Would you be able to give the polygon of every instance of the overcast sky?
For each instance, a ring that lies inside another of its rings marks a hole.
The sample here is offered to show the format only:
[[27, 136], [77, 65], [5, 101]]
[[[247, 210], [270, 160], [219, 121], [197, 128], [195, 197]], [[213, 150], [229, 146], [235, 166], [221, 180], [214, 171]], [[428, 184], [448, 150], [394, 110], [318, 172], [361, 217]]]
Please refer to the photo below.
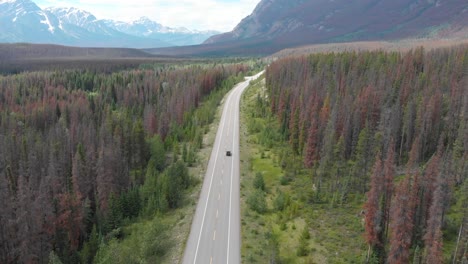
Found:
[[146, 16], [166, 26], [173, 27], [185, 27], [190, 29], [205, 30], [216, 30], [224, 32], [232, 30], [240, 20], [251, 13], [260, 0], [131, 0], [68, 0], [33, 0], [36, 4], [42, 8], [53, 6], [62, 7], [74, 7], [86, 10], [92, 13], [99, 19], [111, 19], [125, 21], [131, 21]]

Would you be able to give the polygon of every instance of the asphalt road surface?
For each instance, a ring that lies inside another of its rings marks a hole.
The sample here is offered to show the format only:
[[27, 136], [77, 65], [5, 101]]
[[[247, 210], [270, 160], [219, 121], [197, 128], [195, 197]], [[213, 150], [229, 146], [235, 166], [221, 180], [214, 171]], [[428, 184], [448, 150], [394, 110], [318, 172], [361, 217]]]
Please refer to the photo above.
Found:
[[[197, 263], [210, 264], [229, 263], [236, 264], [240, 263], [240, 223], [239, 178], [239, 104], [241, 95], [248, 86], [250, 81], [259, 77], [263, 72], [248, 78], [245, 81], [236, 85], [228, 95], [225, 102], [222, 115], [204, 181], [196, 211], [192, 224], [183, 259], [183, 264], [193, 264]], [[231, 152], [232, 156], [227, 156], [227, 151]]]

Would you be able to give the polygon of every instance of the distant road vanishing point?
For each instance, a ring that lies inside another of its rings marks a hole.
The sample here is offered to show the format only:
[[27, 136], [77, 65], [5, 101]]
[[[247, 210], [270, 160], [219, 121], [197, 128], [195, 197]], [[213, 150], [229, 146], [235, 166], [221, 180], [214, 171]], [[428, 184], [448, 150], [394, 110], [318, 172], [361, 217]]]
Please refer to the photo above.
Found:
[[227, 263], [236, 264], [240, 263], [240, 205], [239, 190], [240, 186], [239, 165], [239, 108], [240, 98], [243, 92], [248, 86], [250, 81], [258, 78], [263, 72], [259, 73], [236, 85], [229, 94], [226, 99], [216, 137], [204, 180], [195, 215], [192, 224], [183, 259], [183, 264], [212, 264]]

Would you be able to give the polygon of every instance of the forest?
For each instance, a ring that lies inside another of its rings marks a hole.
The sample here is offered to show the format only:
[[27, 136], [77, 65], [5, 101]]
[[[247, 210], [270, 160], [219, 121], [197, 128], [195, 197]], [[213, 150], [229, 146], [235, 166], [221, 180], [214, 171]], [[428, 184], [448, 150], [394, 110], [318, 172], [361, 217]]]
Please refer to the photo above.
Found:
[[[362, 261], [369, 263], [458, 263], [467, 259], [468, 189], [468, 73], [468, 46], [463, 45], [449, 48], [426, 50], [422, 47], [403, 53], [382, 51], [330, 53], [278, 59], [266, 68], [266, 94], [258, 93], [257, 112], [250, 115], [266, 118], [270, 112], [278, 126], [278, 133], [271, 129], [259, 129], [259, 142], [268, 149], [274, 147], [278, 140], [287, 142], [288, 151], [277, 151], [278, 161], [285, 175], [282, 179], [294, 181], [303, 173], [309, 181], [305, 208], [318, 204], [328, 204], [331, 211], [355, 201], [355, 197], [361, 197], [363, 230], [362, 239], [368, 245]], [[256, 125], [250, 123], [249, 130]]]
[[[468, 135], [468, 46], [461, 46], [430, 50], [419, 48], [406, 52], [388, 52], [384, 51], [327, 53], [277, 59], [268, 66], [265, 75], [266, 88], [256, 96], [247, 120], [248, 130], [262, 146], [257, 158], [243, 157], [261, 170], [248, 178], [253, 194], [243, 198], [252, 210], [246, 222], [265, 221], [254, 228], [257, 236], [270, 225], [262, 216], [277, 213], [272, 219], [280, 219], [277, 230], [300, 235], [293, 254], [299, 257], [324, 254], [332, 262], [363, 263], [460, 263], [466, 259], [468, 241]], [[108, 257], [121, 249], [114, 242], [124, 239], [124, 228], [137, 219], [156, 218], [181, 206], [186, 190], [196, 183], [188, 169], [195, 162], [197, 150], [201, 148], [205, 127], [213, 121], [217, 105], [223, 96], [211, 97], [215, 93], [223, 93], [253, 67], [248, 63], [190, 63], [153, 64], [149, 61], [128, 60], [124, 66], [118, 61], [93, 63], [83, 61], [68, 69], [61, 61], [45, 68], [42, 62], [22, 63], [1, 71], [8, 75], [0, 76], [0, 224], [0, 263], [108, 263], [116, 260]], [[131, 258], [118, 260], [123, 263], [159, 263], [165, 253], [168, 227], [161, 223], [150, 226], [147, 233], [137, 233], [146, 244]], [[314, 225], [320, 214], [344, 225], [350, 222], [360, 236], [348, 236], [361, 252], [349, 251], [340, 243], [336, 225], [334, 234], [313, 232], [328, 223]], [[284, 261], [278, 251], [285, 246], [275, 227], [250, 244], [269, 246], [265, 251], [274, 263], [298, 263]], [[336, 219], [340, 208], [353, 212], [348, 218]], [[280, 166], [271, 168], [264, 164], [269, 157]], [[311, 249], [312, 241], [320, 241], [320, 245]], [[299, 216], [308, 219], [290, 223]], [[281, 175], [275, 180], [270, 171]], [[261, 254], [259, 264], [268, 257]], [[360, 241], [367, 246], [359, 249]], [[336, 240], [323, 242], [330, 237]]]
[[[107, 66], [103, 71], [78, 69], [27, 72], [0, 76], [0, 224], [0, 263], [93, 263], [101, 247], [109, 240], [122, 238], [121, 227], [138, 217], [153, 216], [179, 207], [184, 191], [194, 182], [187, 168], [193, 163], [196, 150], [201, 147], [205, 126], [212, 123], [216, 108], [211, 103], [202, 108], [204, 103], [215, 91], [232, 87], [250, 68], [246, 63], [201, 63], [164, 66], [156, 64], [133, 69], [108, 71]], [[154, 245], [162, 241], [149, 242], [142, 255], [147, 259], [157, 260], [164, 252], [160, 245]], [[156, 226], [148, 233], [155, 236], [163, 232], [164, 227]]]

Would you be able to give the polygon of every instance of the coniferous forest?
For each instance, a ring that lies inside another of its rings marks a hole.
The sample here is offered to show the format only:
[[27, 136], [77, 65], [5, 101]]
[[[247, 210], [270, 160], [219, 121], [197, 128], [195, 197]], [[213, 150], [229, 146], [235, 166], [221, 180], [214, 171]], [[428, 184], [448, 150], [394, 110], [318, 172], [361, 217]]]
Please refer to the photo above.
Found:
[[[351, 238], [366, 246], [360, 257], [353, 247], [343, 258], [355, 263], [460, 263], [466, 260], [468, 233], [468, 47], [465, 45], [435, 50], [416, 49], [405, 53], [384, 51], [328, 53], [278, 59], [266, 67], [265, 89], [254, 101], [255, 108], [248, 120], [249, 133], [259, 132], [258, 142], [271, 151], [266, 156], [262, 149], [260, 160], [270, 155], [276, 159], [282, 176], [276, 188], [272, 188], [272, 176], [256, 173], [253, 182], [254, 194], [245, 199], [253, 211], [247, 221], [264, 220], [261, 216], [278, 212], [281, 230], [302, 234], [296, 256], [306, 257], [311, 252], [309, 224], [302, 224], [299, 231], [288, 231], [286, 221], [300, 214], [305, 219], [316, 204], [330, 211], [359, 204], [358, 217], [362, 219], [362, 236]], [[189, 167], [195, 163], [196, 153], [202, 146], [206, 127], [213, 122], [217, 106], [223, 95], [253, 67], [252, 63], [182, 64], [168, 66], [146, 65], [117, 68], [57, 69], [10, 74], [0, 78], [0, 263], [161, 263], [170, 245], [166, 224], [146, 221], [171, 212], [183, 205], [185, 193], [198, 181], [189, 173]], [[122, 230], [138, 219], [145, 223], [147, 230], [135, 232], [143, 242], [139, 252], [124, 251], [118, 244], [128, 233]], [[283, 246], [272, 230], [265, 240], [269, 247], [261, 257], [277, 263], [295, 263], [293, 258], [285, 262], [277, 251]], [[263, 117], [264, 124], [254, 123]], [[296, 180], [301, 189], [290, 183]]]
[[[210, 105], [195, 111], [214, 92], [232, 87], [249, 68], [246, 64], [212, 64], [160, 66], [113, 72], [94, 70], [64, 70], [28, 72], [0, 77], [0, 263], [91, 263], [102, 242], [122, 236], [120, 227], [133, 218], [163, 213], [180, 205], [183, 193], [192, 183], [187, 167], [193, 162], [194, 152], [201, 147], [205, 126], [213, 121], [216, 108]], [[155, 254], [155, 262], [164, 250], [155, 246], [142, 253], [150, 259]], [[165, 227], [158, 226], [151, 235], [156, 237]]]
[[[422, 47], [405, 53], [379, 51], [334, 53], [284, 58], [271, 63], [266, 72], [266, 100], [279, 125], [279, 133], [289, 145], [290, 151], [300, 159], [311, 180], [309, 203], [326, 203], [338, 206], [348, 203], [351, 195], [360, 194], [364, 197], [362, 213], [364, 229], [363, 239], [369, 245], [364, 261], [372, 263], [460, 263], [466, 256], [467, 245], [468, 201], [468, 46], [426, 51]], [[452, 207], [459, 208], [453, 213], [448, 214]]]

